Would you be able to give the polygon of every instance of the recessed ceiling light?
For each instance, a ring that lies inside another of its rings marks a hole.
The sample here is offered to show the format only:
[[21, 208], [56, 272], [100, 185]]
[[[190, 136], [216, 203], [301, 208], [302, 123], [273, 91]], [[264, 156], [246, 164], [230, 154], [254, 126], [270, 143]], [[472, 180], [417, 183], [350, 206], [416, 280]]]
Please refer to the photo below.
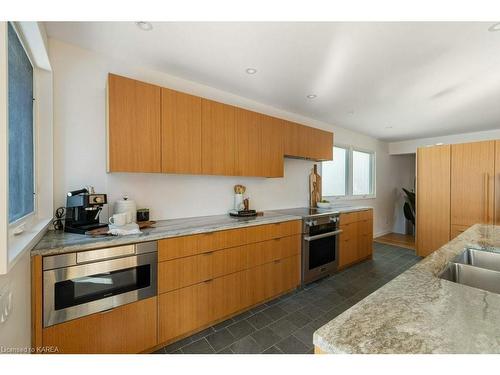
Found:
[[253, 68], [247, 68], [246, 71], [247, 74], [252, 74], [250, 75], [257, 73], [257, 69]]
[[444, 145], [444, 143], [440, 142], [435, 144], [437, 146]]
[[139, 21], [135, 23], [141, 30], [145, 31], [149, 31], [153, 29], [152, 23], [144, 21]]
[[315, 94], [308, 94], [306, 97], [309, 99], [314, 99], [318, 96]]
[[384, 127], [387, 129], [391, 129], [394, 127], [392, 126], [388, 126], [390, 125]]
[[492, 25], [488, 28], [488, 31], [493, 32], [500, 31], [500, 23], [496, 23]]

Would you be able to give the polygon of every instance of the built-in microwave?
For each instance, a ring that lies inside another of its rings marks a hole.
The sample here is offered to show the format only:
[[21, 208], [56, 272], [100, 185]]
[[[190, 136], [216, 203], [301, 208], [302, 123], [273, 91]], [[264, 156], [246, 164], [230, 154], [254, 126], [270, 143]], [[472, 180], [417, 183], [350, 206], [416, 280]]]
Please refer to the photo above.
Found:
[[43, 322], [46, 327], [91, 314], [108, 310], [125, 304], [157, 295], [157, 241], [129, 245], [48, 256], [43, 258]]

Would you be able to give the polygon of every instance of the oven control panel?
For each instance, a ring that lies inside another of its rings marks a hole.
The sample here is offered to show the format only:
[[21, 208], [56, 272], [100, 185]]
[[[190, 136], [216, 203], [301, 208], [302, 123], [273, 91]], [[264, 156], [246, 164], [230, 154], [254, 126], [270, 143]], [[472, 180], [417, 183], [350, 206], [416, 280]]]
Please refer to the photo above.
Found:
[[306, 222], [305, 220], [305, 225], [309, 227], [312, 227], [317, 225], [318, 224], [317, 220], [307, 220]]

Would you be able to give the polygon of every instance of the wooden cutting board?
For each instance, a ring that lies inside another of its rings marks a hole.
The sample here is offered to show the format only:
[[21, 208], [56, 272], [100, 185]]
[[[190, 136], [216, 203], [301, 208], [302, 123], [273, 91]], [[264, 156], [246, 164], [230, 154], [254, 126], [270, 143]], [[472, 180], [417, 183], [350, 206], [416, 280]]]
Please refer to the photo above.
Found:
[[[84, 234], [93, 236], [102, 235], [108, 235], [108, 233], [107, 233], [109, 229], [108, 227], [101, 227], [103, 228], [99, 228], [89, 231], [88, 231]], [[150, 227], [157, 222], [153, 221], [144, 221], [142, 222], [137, 222], [139, 229], [142, 229]]]

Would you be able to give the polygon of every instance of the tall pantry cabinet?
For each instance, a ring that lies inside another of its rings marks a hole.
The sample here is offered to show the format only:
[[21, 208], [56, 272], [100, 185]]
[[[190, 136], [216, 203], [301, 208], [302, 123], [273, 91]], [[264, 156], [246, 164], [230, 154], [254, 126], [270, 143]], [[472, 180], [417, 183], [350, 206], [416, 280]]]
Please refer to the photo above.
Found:
[[490, 224], [500, 220], [500, 212], [494, 209], [500, 206], [499, 199], [495, 199], [495, 191], [500, 189], [500, 145], [499, 141], [484, 141], [470, 143], [418, 148], [417, 153], [417, 214], [416, 233], [417, 254], [421, 256], [427, 256], [471, 226], [477, 223]]

